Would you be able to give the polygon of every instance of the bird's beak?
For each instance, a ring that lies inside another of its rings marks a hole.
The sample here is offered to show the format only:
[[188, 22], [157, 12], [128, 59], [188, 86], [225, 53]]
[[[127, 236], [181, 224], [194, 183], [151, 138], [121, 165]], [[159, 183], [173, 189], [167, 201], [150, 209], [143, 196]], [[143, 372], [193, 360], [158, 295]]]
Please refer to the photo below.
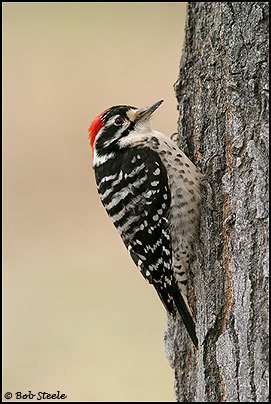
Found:
[[136, 121], [143, 120], [145, 120], [150, 117], [153, 112], [161, 105], [164, 100], [163, 99], [156, 102], [145, 108], [139, 109], [136, 113]]

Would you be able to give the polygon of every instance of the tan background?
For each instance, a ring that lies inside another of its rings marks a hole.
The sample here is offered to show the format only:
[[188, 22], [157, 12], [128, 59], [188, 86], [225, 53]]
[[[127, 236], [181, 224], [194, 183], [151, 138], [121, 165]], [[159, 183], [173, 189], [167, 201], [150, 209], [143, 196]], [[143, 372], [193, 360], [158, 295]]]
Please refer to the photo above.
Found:
[[176, 131], [177, 113], [173, 85], [177, 78], [183, 39], [186, 3], [3, 3], [3, 239], [4, 289], [4, 392], [55, 392], [59, 390], [68, 395], [68, 401], [173, 401], [173, 373], [166, 358], [163, 345], [163, 333], [166, 327], [166, 313], [153, 288], [146, 283], [134, 265], [98, 198], [91, 166], [91, 155], [87, 137], [88, 126], [95, 116], [112, 105], [125, 104], [144, 107], [164, 97], [165, 102], [156, 113], [153, 122], [153, 127], [167, 134]]

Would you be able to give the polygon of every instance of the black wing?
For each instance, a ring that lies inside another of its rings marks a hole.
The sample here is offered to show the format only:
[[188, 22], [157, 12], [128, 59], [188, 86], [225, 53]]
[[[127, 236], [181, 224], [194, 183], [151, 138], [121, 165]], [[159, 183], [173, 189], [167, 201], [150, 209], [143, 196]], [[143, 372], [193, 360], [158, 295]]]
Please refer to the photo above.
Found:
[[161, 299], [168, 311], [173, 312], [173, 300], [171, 291], [173, 279], [173, 275], [171, 266], [172, 256], [170, 234], [168, 230], [168, 215], [171, 198], [165, 166], [157, 153], [147, 148], [127, 148], [120, 152], [117, 159], [110, 160], [101, 166], [95, 167], [96, 180], [101, 200], [119, 232], [133, 260], [143, 275], [156, 289]]
[[172, 268], [172, 251], [169, 227], [169, 210], [171, 202], [171, 198], [166, 169], [161, 159], [157, 153], [147, 148], [130, 148], [124, 150], [119, 154], [118, 159], [110, 160], [101, 167], [95, 167], [96, 179], [101, 200], [119, 232], [133, 260], [147, 281], [154, 286], [161, 300], [168, 311], [174, 314], [174, 300], [195, 345], [195, 326], [175, 281]]

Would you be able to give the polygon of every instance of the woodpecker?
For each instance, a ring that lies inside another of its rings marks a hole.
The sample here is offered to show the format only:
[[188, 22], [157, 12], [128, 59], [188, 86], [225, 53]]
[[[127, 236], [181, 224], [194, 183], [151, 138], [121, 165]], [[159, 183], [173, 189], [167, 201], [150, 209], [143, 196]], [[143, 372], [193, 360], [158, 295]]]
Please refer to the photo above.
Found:
[[89, 137], [93, 159], [93, 164], [98, 192], [102, 203], [118, 231], [134, 262], [146, 280], [153, 285], [167, 311], [175, 317], [177, 309], [195, 346], [198, 347], [198, 343], [193, 316], [187, 297], [187, 277], [193, 240], [197, 231], [201, 200], [200, 184], [201, 175], [195, 166], [169, 137], [152, 129], [150, 117], [163, 101], [163, 99], [143, 109], [124, 105], [114, 106], [104, 111], [94, 119], [89, 128]]

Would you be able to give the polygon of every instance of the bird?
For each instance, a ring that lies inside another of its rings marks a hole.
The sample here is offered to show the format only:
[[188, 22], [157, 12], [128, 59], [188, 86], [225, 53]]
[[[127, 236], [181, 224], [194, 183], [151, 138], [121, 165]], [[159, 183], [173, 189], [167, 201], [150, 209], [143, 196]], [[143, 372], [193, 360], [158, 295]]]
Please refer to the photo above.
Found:
[[151, 123], [151, 117], [164, 100], [160, 100], [144, 108], [139, 108], [127, 105], [112, 106], [101, 113], [91, 122], [88, 133], [97, 188], [101, 201], [122, 239], [132, 259], [145, 279], [154, 287], [166, 310], [174, 317], [179, 313], [195, 347], [199, 348], [194, 317], [188, 302], [188, 292], [187, 287], [190, 263], [194, 240], [198, 231], [201, 202], [201, 192], [200, 188], [202, 176], [196, 167], [174, 141], [167, 136], [153, 129]]

